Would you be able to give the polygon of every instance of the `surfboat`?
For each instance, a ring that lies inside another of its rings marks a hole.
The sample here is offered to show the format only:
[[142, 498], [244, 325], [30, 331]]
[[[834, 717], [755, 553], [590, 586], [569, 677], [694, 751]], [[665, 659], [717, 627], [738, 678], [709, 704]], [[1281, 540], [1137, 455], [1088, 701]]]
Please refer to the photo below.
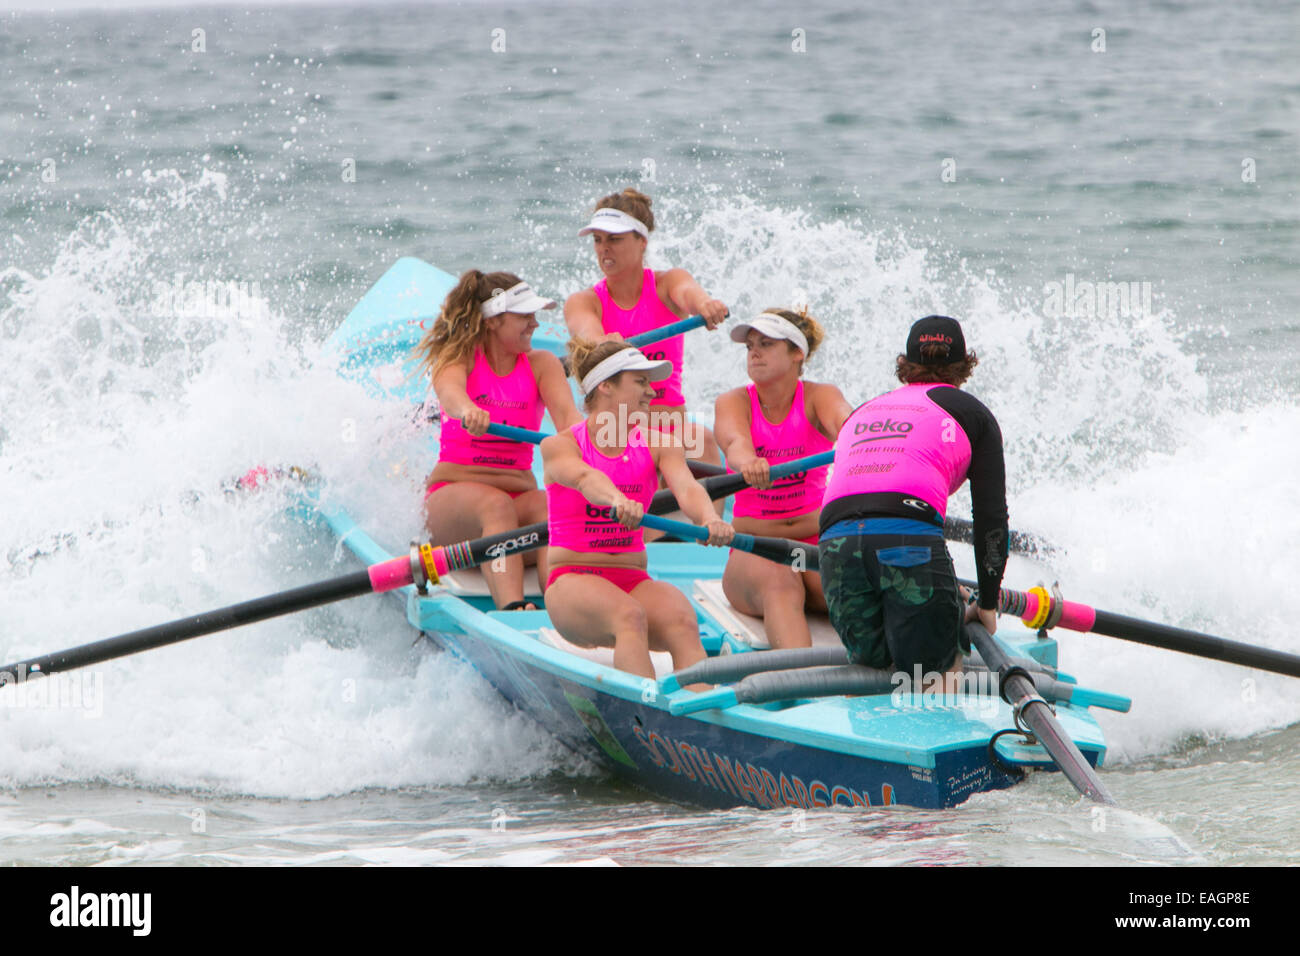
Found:
[[[465, 661], [507, 699], [571, 749], [587, 754], [643, 789], [662, 798], [707, 807], [862, 807], [898, 804], [926, 808], [952, 807], [978, 792], [1010, 787], [1031, 771], [1055, 768], [1046, 750], [1018, 727], [1011, 707], [993, 692], [938, 699], [891, 686], [873, 694], [816, 696], [796, 681], [769, 701], [708, 703], [701, 695], [679, 687], [667, 655], [656, 655], [656, 682], [613, 669], [612, 651], [571, 646], [553, 628], [545, 610], [496, 612], [476, 569], [456, 572], [424, 595], [411, 586], [390, 592], [402, 601], [408, 623], [427, 639]], [[427, 383], [410, 374], [409, 352], [434, 318], [455, 278], [418, 258], [402, 258], [370, 289], [326, 344], [344, 375], [384, 398], [414, 406], [426, 401]], [[695, 608], [709, 663], [741, 670], [770, 653], [761, 621], [741, 615], [728, 605], [720, 585], [727, 551], [678, 541], [648, 544], [649, 572], [683, 590]], [[1072, 677], [1057, 670], [1057, 641], [1013, 622], [998, 633], [996, 642], [1044, 686], [1054, 686], [1056, 719], [1090, 765], [1101, 766], [1106, 742], [1088, 706], [1128, 710], [1126, 699], [1078, 688]], [[369, 565], [392, 558], [407, 543], [388, 529], [362, 528], [344, 508], [323, 504], [310, 487], [304, 493], [304, 512], [325, 524], [357, 558]], [[534, 345], [562, 354], [567, 332], [540, 315]], [[814, 653], [831, 660], [842, 648], [828, 623], [814, 621]], [[534, 575], [530, 596], [541, 605]], [[711, 681], [726, 687], [730, 682], [725, 673]]]

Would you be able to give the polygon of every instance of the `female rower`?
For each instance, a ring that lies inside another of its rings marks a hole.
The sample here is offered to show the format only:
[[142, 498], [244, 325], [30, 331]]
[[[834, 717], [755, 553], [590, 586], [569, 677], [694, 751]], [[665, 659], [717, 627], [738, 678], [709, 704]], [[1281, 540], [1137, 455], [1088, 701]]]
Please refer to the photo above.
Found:
[[[750, 322], [731, 329], [732, 341], [745, 343], [750, 384], [722, 394], [715, 405], [715, 434], [730, 468], [741, 473], [752, 487], [735, 495], [733, 522], [739, 532], [802, 540], [816, 547], [819, 511], [827, 479], [826, 466], [771, 482], [769, 465], [831, 450], [838, 431], [853, 410], [836, 386], [802, 381], [803, 367], [824, 338], [822, 326], [804, 310], [769, 309]], [[762, 617], [772, 648], [809, 647], [812, 639], [804, 611], [827, 611], [819, 573], [812, 571], [797, 572], [746, 552], [732, 551], [724, 573], [723, 590], [730, 604], [742, 613]]]
[[[649, 235], [655, 225], [649, 197], [631, 188], [600, 199], [589, 224], [578, 232], [580, 236], [592, 235], [597, 261], [605, 277], [592, 288], [569, 296], [563, 310], [571, 336], [591, 341], [620, 340], [673, 323], [693, 313], [703, 317], [710, 331], [727, 317], [726, 304], [708, 295], [685, 269], [675, 268], [657, 272], [645, 267], [644, 260]], [[681, 434], [688, 456], [715, 463], [720, 461], [713, 435], [706, 427], [687, 421], [682, 385], [684, 341], [680, 335], [645, 347], [642, 351], [648, 359], [670, 361], [672, 374], [657, 386], [650, 410], [650, 423], [657, 429]]]
[[[918, 320], [910, 329], [905, 353], [896, 356], [897, 376], [904, 385], [855, 409], [836, 440], [834, 470], [822, 505], [820, 561], [831, 621], [854, 662], [874, 667], [892, 667], [911, 676], [960, 672], [962, 664], [962, 622], [978, 619], [992, 634], [996, 630], [998, 593], [1007, 557], [1008, 527], [1002, 435], [994, 415], [978, 400], [960, 389], [978, 362], [975, 352], [967, 352], [960, 323], [950, 317], [933, 315]], [[957, 583], [942, 533], [948, 498], [970, 477], [975, 555], [980, 601], [963, 611]]]
[[[537, 309], [554, 309], [557, 303], [537, 295], [513, 273], [466, 271], [444, 301], [439, 317], [415, 349], [423, 368], [428, 370], [442, 415], [438, 463], [429, 477], [424, 507], [425, 523], [433, 544], [443, 544], [503, 532], [546, 519], [546, 498], [531, 472], [533, 445], [485, 434], [490, 422], [537, 430], [545, 407], [559, 430], [580, 420], [559, 361], [551, 352], [530, 347]], [[483, 566], [484, 579], [498, 609], [532, 608], [523, 598], [523, 564], [536, 562], [543, 581], [546, 571], [544, 551], [501, 558]]]
[[[691, 477], [678, 437], [639, 425], [655, 396], [654, 382], [663, 381], [672, 373], [669, 361], [652, 361], [626, 343], [570, 341], [571, 367], [583, 393], [587, 419], [542, 442], [550, 531], [550, 572], [544, 597], [553, 623], [566, 639], [581, 646], [613, 647], [615, 668], [645, 677], [655, 677], [649, 651], [668, 651], [678, 670], [704, 658], [696, 617], [688, 598], [672, 585], [651, 579], [646, 572], [646, 551], [639, 523], [662, 477], [689, 518], [710, 528], [709, 544], [722, 546], [732, 541], [734, 530], [714, 514], [707, 492]], [[607, 508], [616, 508], [617, 521], [608, 518]]]

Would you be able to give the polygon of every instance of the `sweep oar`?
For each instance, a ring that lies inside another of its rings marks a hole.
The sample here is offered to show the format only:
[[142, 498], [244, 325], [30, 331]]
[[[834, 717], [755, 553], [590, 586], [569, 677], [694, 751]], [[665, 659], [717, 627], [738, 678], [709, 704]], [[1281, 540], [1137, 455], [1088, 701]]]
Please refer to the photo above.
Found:
[[[96, 642], [11, 664], [0, 669], [0, 686], [28, 676], [46, 675], [93, 664], [368, 593], [377, 593], [412, 584], [435, 584], [439, 576], [498, 557], [534, 549], [547, 544], [548, 526], [545, 521], [511, 531], [444, 546], [413, 546], [410, 554], [379, 563], [361, 571]], [[677, 502], [671, 491], [665, 489], [656, 494], [649, 509], [653, 514], [677, 510]], [[711, 498], [722, 497], [734, 491], [710, 490]], [[806, 467], [806, 462], [795, 462], [791, 466]]]
[[[1192, 631], [1099, 610], [1082, 603], [1064, 600], [1039, 587], [1023, 592], [1004, 588], [999, 591], [998, 611], [1021, 618], [1029, 627], [1050, 629], [1057, 626], [1085, 633], [1094, 633], [1300, 678], [1300, 656]], [[972, 581], [961, 581], [968, 587], [977, 587]]]
[[980, 653], [989, 670], [998, 673], [1000, 694], [1012, 707], [1018, 721], [1027, 725], [1077, 791], [1097, 803], [1115, 806], [1116, 802], [1092, 767], [1060, 725], [1047, 702], [1039, 695], [1029, 672], [1012, 662], [1009, 656], [981, 624], [972, 622], [964, 626], [967, 634]]

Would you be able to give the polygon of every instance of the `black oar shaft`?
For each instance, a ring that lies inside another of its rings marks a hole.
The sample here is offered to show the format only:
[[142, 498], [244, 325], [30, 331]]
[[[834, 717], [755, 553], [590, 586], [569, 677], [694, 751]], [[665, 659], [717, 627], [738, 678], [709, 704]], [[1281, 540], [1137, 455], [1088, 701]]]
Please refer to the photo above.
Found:
[[[1035, 535], [1011, 529], [1008, 539], [1008, 547], [1011, 552], [1032, 556], [1050, 556], [1056, 551], [1055, 547], [1045, 540]], [[944, 521], [944, 536], [947, 540], [974, 543], [974, 523], [968, 519], [948, 515]]]
[[[356, 596], [412, 583], [403, 557], [364, 570], [178, 620], [0, 667], [0, 685], [33, 675], [55, 673], [89, 665]], [[548, 542], [548, 523], [543, 522], [467, 542], [438, 547], [439, 559], [450, 571], [541, 547]], [[666, 489], [656, 494], [649, 509], [651, 513], [672, 512], [678, 507], [675, 497]], [[382, 568], [394, 564], [400, 565], [401, 578]], [[713, 499], [733, 492], [717, 489], [709, 491]], [[714, 481], [725, 482], [734, 476], [722, 476]], [[371, 574], [380, 570], [381, 584]]]
[[340, 577], [203, 613], [165, 624], [151, 627], [10, 665], [3, 670], [15, 680], [20, 675], [49, 674], [94, 664], [130, 654], [286, 614], [370, 592], [372, 587], [368, 571], [363, 570]]
[[1280, 651], [1229, 640], [1210, 635], [1098, 610], [1092, 630], [1096, 633], [1172, 650], [1300, 678], [1300, 656]]

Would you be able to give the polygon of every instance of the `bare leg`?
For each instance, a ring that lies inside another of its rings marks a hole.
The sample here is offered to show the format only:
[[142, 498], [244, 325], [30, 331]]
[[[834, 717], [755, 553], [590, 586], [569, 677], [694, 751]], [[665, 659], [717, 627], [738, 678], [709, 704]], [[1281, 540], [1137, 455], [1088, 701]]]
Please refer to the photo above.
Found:
[[645, 611], [648, 627], [650, 650], [665, 651], [672, 655], [674, 669], [679, 670], [706, 658], [700, 639], [698, 622], [693, 608], [688, 599], [676, 588], [664, 581], [644, 581], [634, 589], [631, 596], [641, 604]]
[[[746, 614], [763, 618], [768, 641], [774, 649], [810, 647], [812, 642], [805, 611], [810, 595], [804, 580], [813, 575], [799, 572], [745, 552], [732, 551], [723, 578], [724, 594], [735, 609]], [[824, 607], [819, 581], [817, 591]]]
[[565, 574], [558, 578], [546, 592], [546, 603], [553, 624], [569, 642], [586, 647], [612, 647], [614, 651], [614, 665], [617, 669], [651, 679], [655, 676], [649, 653], [649, 638], [646, 612], [640, 603], [620, 588], [596, 575], [586, 574]]
[[[451, 483], [437, 490], [426, 500], [424, 508], [425, 522], [432, 544], [446, 544], [510, 531], [520, 527], [515, 504], [507, 493], [483, 483], [466, 481]], [[483, 576], [497, 608], [523, 599], [523, 556], [517, 555], [495, 559], [482, 567]]]

